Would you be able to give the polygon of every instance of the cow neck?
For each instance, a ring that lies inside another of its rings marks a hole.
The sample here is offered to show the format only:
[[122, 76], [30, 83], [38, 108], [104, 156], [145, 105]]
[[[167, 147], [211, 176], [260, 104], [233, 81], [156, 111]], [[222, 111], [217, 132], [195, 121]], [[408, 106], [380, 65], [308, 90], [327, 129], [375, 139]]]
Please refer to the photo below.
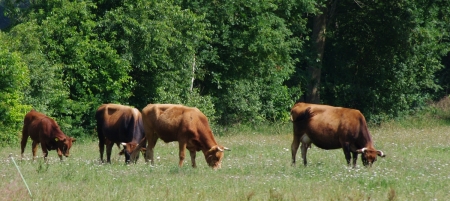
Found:
[[214, 138], [208, 138], [200, 140], [205, 143], [202, 143], [202, 149], [201, 149], [204, 154], [209, 151], [212, 147], [218, 145], [216, 141], [215, 142]]
[[60, 128], [54, 120], [48, 117], [46, 117], [44, 118], [51, 122], [52, 122], [51, 127], [52, 132], [55, 136], [53, 137], [57, 137], [60, 140], [62, 140], [66, 138], [66, 135], [62, 132]]
[[360, 124], [362, 125], [361, 132], [362, 138], [360, 139], [364, 142], [361, 143], [367, 148], [374, 148], [373, 145], [373, 143], [370, 131], [369, 132], [367, 124], [364, 118], [360, 118]]
[[370, 136], [365, 135], [356, 142], [357, 146], [357, 147], [362, 148], [373, 148], [373, 144], [371, 139]]

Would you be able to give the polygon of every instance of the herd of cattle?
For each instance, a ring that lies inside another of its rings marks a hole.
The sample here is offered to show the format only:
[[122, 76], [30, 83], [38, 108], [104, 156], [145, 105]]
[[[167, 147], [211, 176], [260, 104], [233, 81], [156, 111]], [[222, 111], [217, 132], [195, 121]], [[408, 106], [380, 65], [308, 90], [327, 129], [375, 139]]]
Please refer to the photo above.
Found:
[[[220, 168], [224, 153], [229, 148], [219, 145], [215, 140], [207, 118], [199, 109], [181, 105], [167, 104], [149, 104], [140, 112], [137, 108], [116, 104], [103, 104], [97, 110], [95, 116], [97, 123], [97, 131], [99, 143], [100, 159], [103, 163], [104, 148], [106, 144], [106, 162], [110, 163], [111, 151], [115, 143], [119, 148], [122, 144], [123, 150], [119, 153], [125, 155], [126, 163], [137, 160], [142, 151], [146, 162], [150, 161], [154, 165], [154, 148], [158, 139], [168, 142], [178, 141], [179, 147], [179, 167], [183, 165], [186, 148], [190, 152], [192, 167], [196, 167], [195, 157], [197, 151], [202, 151], [208, 165], [214, 169]], [[296, 162], [296, 154], [301, 141], [301, 152], [304, 165], [307, 165], [306, 153], [308, 148], [313, 144], [322, 149], [343, 149], [348, 166], [352, 156], [355, 167], [358, 154], [361, 154], [363, 166], [371, 166], [378, 156], [385, 157], [383, 152], [374, 148], [372, 139], [364, 117], [358, 110], [325, 105], [302, 103], [295, 103], [291, 110], [291, 118], [294, 129], [294, 135], [291, 147], [292, 155], [292, 165]], [[64, 134], [60, 129], [56, 121], [33, 109], [25, 115], [22, 134], [21, 151], [22, 158], [29, 136], [32, 140], [32, 147], [33, 159], [35, 158], [39, 143], [46, 159], [49, 150], [56, 150], [61, 161], [63, 155], [68, 157], [71, 146], [75, 139]]]

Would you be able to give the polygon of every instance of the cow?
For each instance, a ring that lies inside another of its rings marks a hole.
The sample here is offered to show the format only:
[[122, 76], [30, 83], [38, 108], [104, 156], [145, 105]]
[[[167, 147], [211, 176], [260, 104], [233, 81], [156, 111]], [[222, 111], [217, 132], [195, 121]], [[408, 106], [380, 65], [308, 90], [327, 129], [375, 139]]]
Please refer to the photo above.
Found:
[[377, 156], [386, 157], [383, 152], [374, 148], [372, 138], [367, 126], [365, 118], [359, 110], [340, 107], [335, 107], [327, 105], [311, 104], [300, 102], [294, 105], [291, 110], [291, 119], [293, 123], [293, 128], [294, 132], [293, 141], [291, 146], [292, 156], [292, 164], [295, 165], [295, 161], [296, 155], [300, 142], [302, 143], [301, 148], [301, 152], [304, 165], [307, 166], [307, 158], [306, 160], [307, 149], [313, 144], [320, 148], [328, 150], [342, 148], [348, 165], [350, 165], [351, 153], [353, 157], [353, 167], [355, 167], [358, 154], [362, 155], [362, 162], [364, 166], [371, 166], [376, 161]]
[[[205, 157], [207, 164], [214, 169], [218, 169], [221, 168], [221, 162], [224, 155], [224, 150], [229, 150], [229, 149], [218, 144], [215, 140], [209, 125], [207, 117], [198, 109], [181, 105], [167, 104], [148, 104], [142, 111], [142, 116], [144, 127], [145, 135], [148, 142], [146, 152], [146, 163], [150, 160], [152, 165], [154, 165], [154, 148], [159, 138], [166, 143], [176, 141], [178, 141], [179, 147], [179, 167], [183, 167], [183, 162], [185, 158], [185, 150], [189, 149], [192, 165], [192, 167], [196, 168], [196, 162], [195, 160], [197, 151], [202, 151]], [[138, 154], [138, 150], [134, 150], [132, 157]], [[138, 149], [140, 148], [143, 143], [139, 143]]]
[[61, 161], [63, 160], [63, 155], [67, 157], [69, 156], [69, 151], [72, 146], [72, 143], [76, 141], [76, 139], [66, 135], [61, 131], [59, 126], [56, 121], [49, 117], [33, 109], [25, 115], [23, 129], [22, 128], [21, 151], [21, 156], [23, 159], [23, 155], [29, 136], [32, 140], [32, 145], [33, 161], [35, 158], [39, 143], [44, 155], [44, 160], [47, 160], [48, 152], [50, 150], [57, 150], [58, 155]]
[[125, 148], [119, 153], [125, 155], [125, 162], [130, 163], [130, 155], [135, 148], [144, 137], [144, 133], [142, 121], [142, 116], [138, 109], [118, 104], [102, 104], [97, 110], [95, 116], [97, 123], [97, 131], [99, 142], [100, 159], [103, 163], [104, 148], [106, 144], [107, 163], [111, 162], [110, 158], [113, 145], [116, 144], [119, 146], [120, 143]]

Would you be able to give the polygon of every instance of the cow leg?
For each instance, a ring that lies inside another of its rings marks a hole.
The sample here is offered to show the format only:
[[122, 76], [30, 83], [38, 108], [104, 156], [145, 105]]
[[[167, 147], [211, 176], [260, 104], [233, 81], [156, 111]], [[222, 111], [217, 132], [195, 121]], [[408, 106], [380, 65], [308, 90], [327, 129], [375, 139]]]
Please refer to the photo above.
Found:
[[35, 159], [37, 155], [37, 151], [39, 143], [35, 141], [32, 142], [32, 147], [33, 161]]
[[311, 146], [311, 142], [312, 143], [309, 137], [305, 134], [300, 138], [300, 139], [302, 143], [301, 146], [301, 151], [302, 157], [304, 164], [304, 166], [307, 166], [307, 160], [306, 155], [307, 157], [307, 152], [308, 148], [312, 147]]
[[307, 157], [306, 159], [307, 154], [307, 150], [310, 146], [310, 144], [302, 142], [301, 147], [301, 153], [304, 165], [305, 166], [307, 166]]
[[28, 137], [28, 132], [23, 131], [25, 132], [22, 133], [21, 148], [21, 158], [23, 158], [23, 155], [27, 142], [29, 135]]
[[194, 168], [196, 168], [196, 160], [195, 162], [196, 156], [196, 151], [194, 150], [188, 150], [190, 151], [190, 155], [193, 169]]
[[[154, 164], [154, 148], [158, 139], [155, 132], [155, 134], [150, 137], [148, 137], [148, 147], [146, 149], [145, 160], [147, 164], [150, 159], [152, 167]], [[146, 136], [150, 136], [148, 135], [146, 134]]]
[[182, 167], [183, 166], [183, 162], [185, 158], [185, 152], [187, 144], [186, 142], [180, 141], [179, 142], [179, 167]]
[[358, 157], [358, 153], [356, 152], [352, 152], [353, 160], [353, 168], [357, 167], [356, 166], [357, 159]]
[[63, 155], [61, 150], [58, 148], [57, 151], [57, 153], [60, 159], [61, 162], [63, 159], [62, 155]]
[[292, 161], [292, 165], [294, 166], [296, 162], [296, 154], [298, 150], [298, 148], [300, 144], [300, 136], [294, 134], [294, 136], [293, 141], [291, 145]]
[[348, 143], [342, 143], [344, 144], [343, 147], [344, 154], [348, 165], [350, 165], [351, 156], [350, 151], [350, 147]]
[[100, 161], [103, 163], [104, 162], [103, 157], [105, 144], [105, 140], [103, 139], [102, 141], [100, 138], [99, 142], [98, 146], [99, 146], [100, 157]]
[[44, 142], [43, 144], [42, 142], [41, 147], [43, 153], [44, 161], [46, 161], [47, 163], [48, 150]]
[[112, 146], [113, 148], [114, 143], [110, 142], [111, 143], [106, 143], [106, 151], [107, 159], [107, 163], [111, 163], [111, 159], [110, 161], [112, 150]]

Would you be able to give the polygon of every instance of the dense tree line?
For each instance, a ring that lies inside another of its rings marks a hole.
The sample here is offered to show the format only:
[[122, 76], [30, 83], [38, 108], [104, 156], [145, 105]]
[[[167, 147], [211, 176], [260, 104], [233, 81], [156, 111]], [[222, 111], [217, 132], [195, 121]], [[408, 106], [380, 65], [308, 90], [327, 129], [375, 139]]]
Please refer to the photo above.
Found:
[[380, 121], [407, 113], [423, 106], [428, 101], [448, 95], [450, 87], [450, 2], [445, 0], [380, 1], [328, 0], [242, 0], [232, 1], [178, 0], [134, 1], [108, 0], [86, 1], [60, 0], [4, 0], [1, 5], [12, 24], [0, 31], [0, 127], [0, 140], [3, 144], [16, 143], [19, 135], [25, 113], [34, 108], [56, 119], [67, 134], [77, 137], [91, 135], [95, 125], [93, 116], [97, 107], [103, 103], [121, 103], [141, 109], [149, 103], [178, 103], [200, 108], [213, 122], [218, 124], [255, 123], [266, 121], [287, 121], [290, 107], [299, 100], [360, 109], [370, 121]]

